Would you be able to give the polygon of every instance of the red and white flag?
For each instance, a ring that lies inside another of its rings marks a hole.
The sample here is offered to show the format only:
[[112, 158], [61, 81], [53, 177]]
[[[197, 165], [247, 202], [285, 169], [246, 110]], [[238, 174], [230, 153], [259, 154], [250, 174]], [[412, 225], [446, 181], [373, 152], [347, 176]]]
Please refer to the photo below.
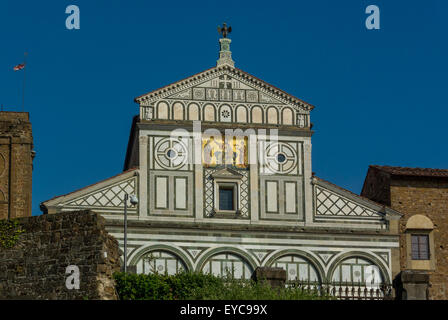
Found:
[[15, 66], [14, 66], [13, 70], [14, 68], [14, 71], [18, 71], [24, 69], [25, 67], [25, 63], [21, 63], [23, 64], [19, 64]]

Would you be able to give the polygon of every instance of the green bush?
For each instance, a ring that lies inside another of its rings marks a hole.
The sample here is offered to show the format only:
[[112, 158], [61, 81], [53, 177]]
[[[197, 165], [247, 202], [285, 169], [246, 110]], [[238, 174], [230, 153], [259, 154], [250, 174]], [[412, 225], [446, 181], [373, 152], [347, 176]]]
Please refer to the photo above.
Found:
[[199, 273], [188, 273], [184, 272], [172, 276], [160, 274], [137, 274], [115, 273], [114, 276], [116, 283], [116, 288], [121, 300], [170, 300], [174, 299], [179, 300], [189, 299], [193, 291], [203, 287], [216, 286], [222, 279], [210, 275]]
[[121, 300], [231, 300], [302, 300], [331, 299], [327, 296], [321, 296], [314, 290], [305, 290], [301, 288], [274, 288], [263, 282], [258, 283], [251, 280], [238, 280], [228, 277], [224, 278], [218, 277], [208, 274], [183, 272], [176, 275], [145, 274], [132, 274], [118, 273], [114, 274], [118, 294]]
[[20, 224], [17, 220], [0, 220], [0, 247], [6, 249], [14, 247], [18, 241], [21, 234], [25, 232]]

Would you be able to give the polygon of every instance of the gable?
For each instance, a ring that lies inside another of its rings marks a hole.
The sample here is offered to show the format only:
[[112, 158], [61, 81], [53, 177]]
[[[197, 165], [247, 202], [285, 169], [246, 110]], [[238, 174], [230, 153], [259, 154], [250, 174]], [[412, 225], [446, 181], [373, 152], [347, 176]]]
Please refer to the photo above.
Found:
[[346, 221], [368, 223], [374, 223], [383, 222], [388, 219], [393, 219], [401, 217], [399, 213], [391, 209], [355, 194], [319, 178], [313, 176], [314, 219], [315, 222]]
[[241, 179], [243, 176], [235, 170], [234, 170], [230, 168], [224, 168], [214, 172], [211, 176], [214, 178], [220, 178], [237, 179]]
[[253, 103], [273, 103], [290, 105], [305, 112], [312, 110], [314, 106], [279, 89], [239, 69], [225, 66], [210, 69], [138, 97], [134, 100], [139, 104], [148, 105], [162, 98], [177, 99], [185, 99], [211, 101], [244, 102]]
[[211, 69], [142, 96], [135, 99], [141, 105], [141, 120], [195, 120], [211, 122], [233, 122], [297, 126], [303, 128], [310, 128], [309, 113], [314, 107], [238, 69], [225, 66]]
[[318, 185], [319, 186], [315, 186], [316, 210], [316, 216], [339, 217], [383, 217], [377, 211], [359, 203], [355, 200], [344, 196], [326, 188]]
[[282, 101], [278, 100], [272, 95], [263, 92], [254, 85], [251, 86], [238, 79], [235, 75], [231, 75], [226, 71], [223, 75], [217, 76], [198, 85], [167, 97], [169, 99], [181, 99], [205, 101], [233, 102], [242, 103], [259, 103], [282, 104]]
[[[64, 211], [90, 209], [100, 212], [117, 213], [122, 213], [124, 208], [124, 194], [137, 194], [138, 177], [136, 174], [138, 170], [131, 170], [89, 186], [65, 195], [59, 196], [42, 203], [44, 206], [53, 211]], [[134, 211], [137, 209], [128, 201], [128, 205], [129, 211]]]

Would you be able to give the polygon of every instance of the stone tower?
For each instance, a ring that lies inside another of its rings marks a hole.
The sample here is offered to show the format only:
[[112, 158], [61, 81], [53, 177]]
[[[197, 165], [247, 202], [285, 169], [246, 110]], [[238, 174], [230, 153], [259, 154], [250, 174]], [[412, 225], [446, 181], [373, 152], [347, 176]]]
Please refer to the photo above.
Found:
[[32, 130], [28, 112], [9, 112], [1, 111], [0, 114], [0, 219], [14, 218], [27, 216], [31, 216], [32, 181], [33, 156], [34, 158]]

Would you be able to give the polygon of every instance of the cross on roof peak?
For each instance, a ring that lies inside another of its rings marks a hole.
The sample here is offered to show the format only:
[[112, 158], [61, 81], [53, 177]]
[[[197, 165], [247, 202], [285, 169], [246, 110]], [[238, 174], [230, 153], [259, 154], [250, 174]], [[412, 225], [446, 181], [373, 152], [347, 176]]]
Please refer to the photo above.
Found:
[[227, 27], [227, 24], [225, 23], [223, 23], [223, 27], [218, 26], [218, 31], [221, 35], [222, 33], [223, 38], [227, 38], [227, 36], [232, 30], [231, 26]]

